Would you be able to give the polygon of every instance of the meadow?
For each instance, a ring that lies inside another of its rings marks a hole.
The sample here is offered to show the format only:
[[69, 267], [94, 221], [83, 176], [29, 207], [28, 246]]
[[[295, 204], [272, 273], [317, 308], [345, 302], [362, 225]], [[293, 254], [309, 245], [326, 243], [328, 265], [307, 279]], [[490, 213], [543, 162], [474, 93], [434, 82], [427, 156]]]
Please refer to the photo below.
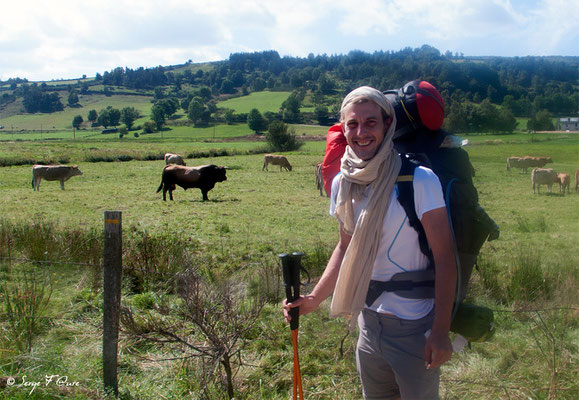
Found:
[[[247, 315], [250, 299], [265, 298], [257, 318], [245, 321], [251, 328], [241, 338], [234, 378], [236, 399], [289, 399], [292, 385], [292, 354], [289, 327], [283, 323], [280, 305], [283, 293], [280, 283], [278, 253], [300, 251], [314, 282], [320, 275], [337, 239], [336, 221], [328, 214], [329, 198], [320, 196], [314, 184], [314, 165], [324, 157], [325, 141], [309, 141], [298, 151], [286, 154], [294, 168], [292, 172], [262, 171], [261, 142], [202, 138], [186, 140], [173, 130], [160, 139], [119, 139], [2, 142], [0, 157], [14, 161], [0, 168], [1, 209], [0, 226], [0, 272], [3, 278], [0, 327], [6, 335], [0, 338], [0, 376], [39, 381], [47, 374], [66, 376], [78, 386], [42, 385], [34, 389], [16, 384], [0, 389], [0, 399], [105, 398], [102, 386], [101, 345], [102, 293], [98, 284], [104, 210], [122, 211], [124, 261], [127, 274], [140, 279], [141, 287], [137, 291], [128, 278], [123, 284], [123, 305], [144, 318], [164, 317], [175, 323], [181, 304], [172, 286], [185, 269], [196, 269], [206, 280], [240, 295], [236, 300], [240, 320]], [[543, 185], [540, 195], [532, 192], [530, 174], [506, 170], [505, 158], [514, 155], [553, 156], [554, 163], [548, 166], [573, 176], [579, 164], [579, 135], [554, 133], [550, 134], [472, 135], [466, 148], [476, 170], [475, 181], [482, 206], [501, 228], [500, 239], [484, 244], [477, 269], [473, 275], [469, 300], [495, 309], [496, 334], [490, 341], [471, 345], [442, 368], [441, 399], [573, 399], [577, 397], [576, 365], [579, 341], [577, 306], [579, 211], [577, 193], [560, 194], [556, 185], [550, 194]], [[119, 364], [119, 386], [121, 399], [226, 399], [218, 366], [198, 357], [178, 358], [187, 352], [183, 347], [167, 346], [138, 335], [126, 323], [122, 325]], [[300, 356], [305, 396], [309, 399], [361, 399], [354, 358], [356, 335], [348, 335], [345, 320], [329, 320], [327, 301], [321, 309], [300, 320]], [[146, 156], [172, 151], [188, 154], [203, 146], [225, 150], [218, 155], [186, 159], [188, 165], [216, 164], [228, 166], [227, 179], [209, 192], [209, 201], [202, 203], [199, 189], [174, 191], [175, 202], [164, 202], [157, 191], [164, 161]], [[7, 316], [6, 299], [16, 299], [14, 288], [28, 289], [47, 305], [38, 309], [38, 323], [28, 347]], [[65, 182], [66, 191], [61, 191], [57, 182], [41, 182], [39, 193], [31, 189], [31, 165], [17, 161], [44, 157], [78, 164], [83, 174]], [[93, 161], [87, 155], [92, 151], [135, 156], [125, 162]], [[52, 290], [51, 295], [42, 294], [32, 281]]]

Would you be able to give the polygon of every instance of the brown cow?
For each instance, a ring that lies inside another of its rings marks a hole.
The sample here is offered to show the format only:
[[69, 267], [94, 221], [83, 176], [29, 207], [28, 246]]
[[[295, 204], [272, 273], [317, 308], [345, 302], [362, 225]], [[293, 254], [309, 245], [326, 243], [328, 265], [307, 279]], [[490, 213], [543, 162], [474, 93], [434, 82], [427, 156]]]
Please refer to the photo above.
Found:
[[524, 159], [528, 160], [529, 166], [529, 167], [533, 167], [542, 168], [548, 163], [552, 163], [553, 162], [551, 157], [541, 157], [525, 156]]
[[292, 167], [286, 157], [282, 155], [278, 155], [266, 154], [264, 157], [264, 163], [262, 169], [263, 170], [268, 170], [267, 166], [269, 165], [267, 164], [277, 165], [281, 166], [280, 167], [280, 173], [282, 170], [282, 168], [284, 168], [288, 171], [292, 171]]
[[64, 186], [64, 182], [74, 176], [81, 175], [83, 174], [76, 165], [71, 166], [65, 165], [33, 165], [32, 174], [33, 172], [32, 185], [34, 191], [39, 191], [39, 186], [42, 179], [49, 181], [60, 181], [61, 190], [65, 190]]
[[537, 186], [537, 192], [540, 193], [540, 185], [545, 184], [548, 186], [548, 192], [551, 193], [552, 191], [552, 186], [557, 180], [557, 173], [551, 168], [546, 169], [540, 168], [534, 168], [532, 171], [532, 181], [533, 193], [535, 193], [535, 186]]
[[206, 165], [194, 167], [190, 167], [175, 165], [169, 165], [164, 168], [162, 175], [162, 180], [157, 192], [163, 190], [163, 200], [166, 201], [166, 192], [169, 191], [169, 199], [173, 200], [172, 192], [176, 189], [176, 184], [186, 190], [189, 188], [199, 188], [202, 193], [204, 201], [208, 200], [207, 193], [214, 188], [216, 182], [222, 182], [226, 180], [226, 167], [211, 165]]
[[563, 193], [564, 195], [565, 191], [565, 188], [567, 188], [567, 193], [570, 193], [570, 177], [568, 174], [564, 173], [558, 173], [557, 176], [557, 182], [559, 185], [559, 191]]

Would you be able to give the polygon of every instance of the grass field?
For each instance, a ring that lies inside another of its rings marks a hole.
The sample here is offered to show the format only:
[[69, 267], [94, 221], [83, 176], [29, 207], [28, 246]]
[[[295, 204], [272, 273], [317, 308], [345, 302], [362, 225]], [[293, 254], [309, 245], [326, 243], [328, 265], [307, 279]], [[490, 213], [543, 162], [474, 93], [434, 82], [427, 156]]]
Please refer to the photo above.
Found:
[[262, 114], [269, 111], [274, 112], [278, 112], [283, 102], [287, 99], [291, 92], [274, 92], [264, 91], [262, 92], [258, 92], [252, 93], [248, 96], [240, 97], [235, 98], [218, 103], [218, 107], [232, 109], [237, 113], [249, 113], [250, 109], [257, 108]]
[[[88, 126], [87, 119], [88, 112], [93, 109], [99, 112], [109, 106], [121, 110], [126, 107], [132, 106], [141, 112], [142, 118], [136, 121], [136, 124], [140, 124], [150, 119], [151, 100], [151, 96], [139, 96], [117, 95], [110, 97], [103, 95], [86, 95], [84, 96], [79, 96], [79, 101], [80, 107], [74, 108], [67, 107], [62, 111], [46, 114], [42, 113], [30, 114], [20, 114], [19, 112], [24, 109], [20, 101], [10, 104], [0, 112], [0, 125], [4, 126], [3, 131], [43, 131], [47, 132], [52, 131], [69, 131], [72, 138], [72, 124], [73, 118], [77, 115], [81, 115], [85, 121], [84, 126]], [[67, 99], [61, 97], [61, 103], [66, 104]]]
[[[62, 192], [57, 182], [42, 182], [39, 193], [31, 189], [31, 165], [0, 167], [1, 210], [0, 229], [0, 257], [54, 261], [50, 264], [16, 261], [0, 263], [4, 281], [17, 283], [16, 274], [32, 264], [39, 278], [44, 271], [53, 290], [30, 351], [18, 350], [13, 343], [0, 337], [0, 376], [26, 377], [30, 381], [43, 380], [45, 374], [59, 374], [79, 383], [78, 387], [61, 388], [51, 385], [39, 387], [30, 395], [30, 388], [13, 386], [0, 390], [0, 399], [103, 398], [100, 354], [102, 305], [101, 291], [94, 288], [94, 268], [83, 264], [93, 253], [102, 236], [104, 210], [122, 210], [125, 260], [128, 270], [150, 257], [160, 275], [165, 267], [170, 273], [138, 294], [124, 286], [123, 304], [144, 316], [158, 314], [162, 304], [177, 311], [178, 304], [170, 290], [171, 275], [182, 269], [180, 253], [168, 253], [174, 243], [192, 253], [187, 259], [217, 281], [228, 278], [251, 290], [257, 282], [268, 283], [273, 294], [246, 338], [234, 382], [238, 399], [289, 399], [292, 385], [291, 336], [281, 317], [278, 254], [284, 252], [305, 251], [304, 265], [318, 278], [337, 239], [336, 221], [327, 213], [329, 199], [319, 195], [314, 183], [314, 165], [322, 159], [326, 142], [308, 142], [300, 151], [286, 154], [295, 169], [289, 173], [274, 168], [262, 172], [263, 154], [237, 155], [187, 160], [188, 165], [215, 164], [228, 166], [227, 179], [209, 192], [209, 202], [202, 202], [200, 190], [175, 190], [175, 202], [163, 202], [157, 190], [164, 161], [86, 162], [86, 153], [92, 151], [139, 154], [174, 150], [186, 154], [191, 147], [211, 146], [249, 150], [260, 145], [255, 142], [222, 142], [186, 141], [184, 136], [151, 140], [142, 137], [124, 141], [47, 141], [2, 143], [0, 156], [24, 159], [64, 155], [84, 173], [67, 181]], [[554, 163], [548, 166], [572, 175], [579, 166], [579, 135], [565, 134], [470, 135], [471, 146], [466, 147], [476, 171], [475, 180], [481, 204], [502, 229], [500, 238], [483, 246], [479, 268], [473, 275], [470, 299], [495, 309], [496, 335], [487, 343], [474, 343], [442, 368], [441, 399], [574, 399], [579, 391], [576, 378], [577, 350], [579, 343], [577, 292], [579, 257], [579, 195], [554, 193], [532, 194], [530, 174], [506, 170], [505, 158], [514, 155], [553, 156]], [[219, 380], [201, 389], [203, 364], [197, 359], [160, 361], [183, 353], [121, 332], [119, 382], [122, 399], [195, 398], [226, 399]], [[328, 302], [321, 309], [300, 320], [300, 356], [305, 396], [309, 399], [361, 399], [354, 357], [355, 335], [346, 336], [346, 321], [328, 319]], [[0, 319], [0, 329], [12, 333], [8, 319]]]

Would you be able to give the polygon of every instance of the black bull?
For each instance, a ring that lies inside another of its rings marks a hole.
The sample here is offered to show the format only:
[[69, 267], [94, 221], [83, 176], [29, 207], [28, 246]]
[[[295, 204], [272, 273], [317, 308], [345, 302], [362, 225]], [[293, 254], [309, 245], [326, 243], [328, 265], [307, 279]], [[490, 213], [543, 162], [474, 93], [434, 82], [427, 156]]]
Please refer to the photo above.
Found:
[[177, 165], [169, 165], [164, 168], [162, 175], [162, 180], [157, 192], [163, 190], [163, 200], [166, 201], [166, 192], [169, 191], [169, 199], [173, 200], [172, 192], [176, 189], [176, 184], [186, 190], [189, 188], [199, 188], [202, 193], [204, 201], [208, 200], [207, 193], [214, 188], [216, 182], [222, 182], [226, 180], [226, 167], [213, 165], [207, 165], [195, 167], [188, 167]]

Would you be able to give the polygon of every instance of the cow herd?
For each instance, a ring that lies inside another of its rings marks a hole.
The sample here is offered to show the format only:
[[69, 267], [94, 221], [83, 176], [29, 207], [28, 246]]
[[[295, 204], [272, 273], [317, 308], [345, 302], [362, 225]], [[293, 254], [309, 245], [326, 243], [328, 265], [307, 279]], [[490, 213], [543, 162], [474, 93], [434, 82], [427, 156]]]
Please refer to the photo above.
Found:
[[[204, 201], [208, 200], [208, 192], [213, 189], [216, 183], [226, 181], [226, 167], [222, 166], [217, 166], [212, 164], [192, 167], [187, 167], [182, 156], [174, 153], [166, 153], [164, 156], [165, 166], [162, 172], [161, 181], [156, 193], [162, 191], [164, 202], [169, 191], [169, 199], [173, 201], [173, 191], [179, 186], [186, 190], [190, 188], [200, 188], [202, 195]], [[64, 182], [74, 176], [83, 174], [76, 165], [72, 166], [64, 165], [34, 165], [32, 172], [33, 173], [32, 184], [34, 191], [38, 191], [41, 180], [53, 181], [60, 180], [61, 190], [64, 190]], [[262, 170], [267, 170], [268, 164], [280, 166], [280, 171], [284, 169], [291, 172], [293, 168], [285, 156], [278, 155], [266, 154], [264, 158], [264, 162]]]
[[[186, 190], [190, 188], [199, 188], [202, 193], [203, 201], [208, 200], [208, 192], [213, 189], [216, 183], [226, 181], [226, 166], [206, 165], [191, 167], [187, 167], [182, 156], [174, 153], [166, 153], [164, 159], [166, 164], [162, 172], [161, 182], [157, 190], [163, 192], [163, 200], [166, 200], [166, 193], [169, 192], [169, 199], [173, 201], [173, 191], [179, 186]], [[558, 184], [560, 193], [570, 193], [571, 176], [566, 173], [558, 173], [552, 168], [543, 168], [549, 163], [553, 162], [551, 157], [534, 157], [530, 156], [518, 157], [512, 156], [507, 158], [507, 171], [518, 167], [525, 175], [531, 167], [531, 179], [533, 193], [540, 192], [540, 185], [547, 185], [548, 192], [552, 192], [552, 184]], [[42, 179], [49, 181], [60, 181], [61, 190], [64, 190], [64, 182], [74, 176], [83, 174], [76, 165], [71, 166], [65, 165], [34, 165], [32, 184], [34, 191], [38, 191]], [[287, 158], [281, 155], [265, 154], [262, 170], [268, 170], [268, 165], [275, 165], [280, 167], [280, 173], [284, 169], [292, 172], [292, 167]], [[321, 195], [323, 195], [323, 184], [321, 163], [317, 163], [315, 170], [315, 181]], [[575, 191], [579, 192], [579, 168], [575, 174]]]
[[[518, 168], [525, 174], [527, 173], [529, 168], [532, 168], [531, 175], [531, 180], [533, 191], [534, 192], [540, 193], [540, 185], [546, 185], [549, 193], [552, 193], [552, 184], [558, 184], [559, 188], [559, 192], [565, 194], [565, 192], [570, 193], [570, 175], [566, 173], [558, 173], [552, 168], [542, 168], [547, 164], [553, 162], [551, 157], [538, 157], [526, 156], [522, 157], [510, 156], [506, 162], [508, 172], [513, 168]], [[579, 191], [579, 168], [575, 174], [575, 191]]]

